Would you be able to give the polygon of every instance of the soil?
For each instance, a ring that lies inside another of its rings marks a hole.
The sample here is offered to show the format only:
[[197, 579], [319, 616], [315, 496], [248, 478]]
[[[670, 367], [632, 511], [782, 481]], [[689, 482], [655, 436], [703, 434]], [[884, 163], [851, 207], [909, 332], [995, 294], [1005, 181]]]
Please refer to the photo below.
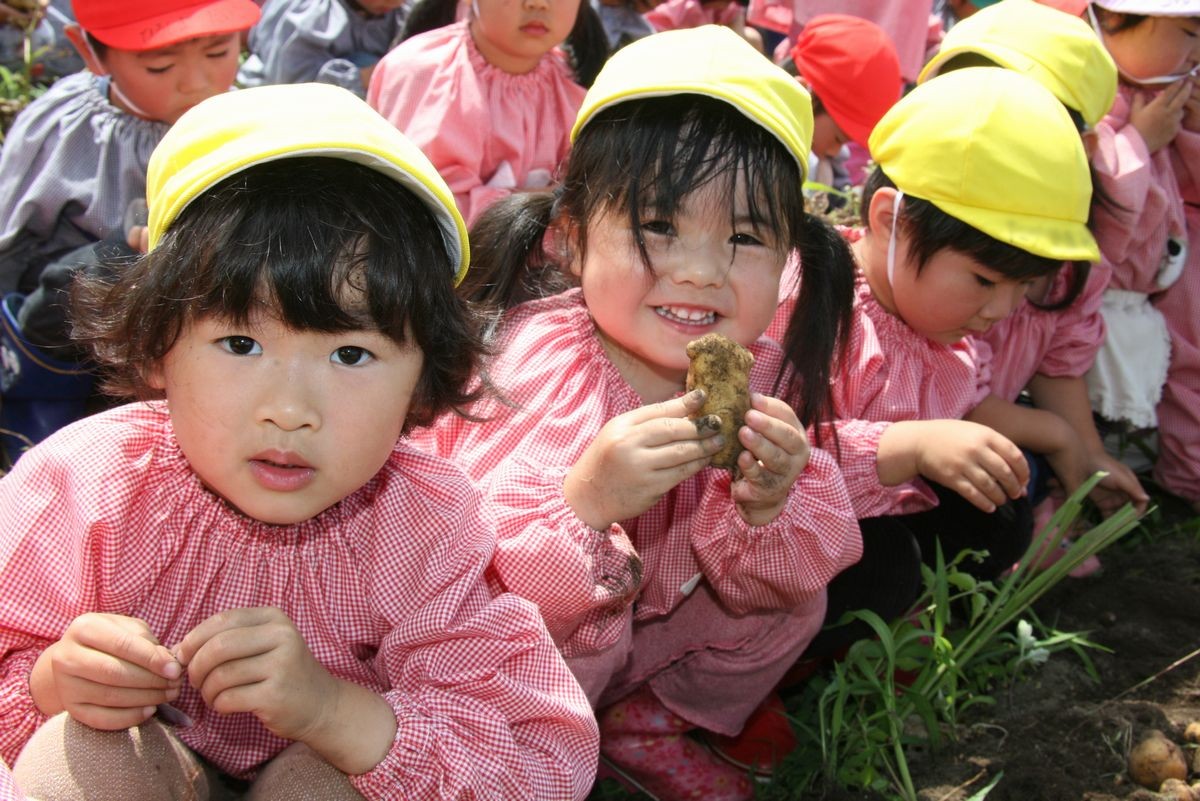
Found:
[[[1138, 787], [1126, 774], [1127, 749], [1148, 729], [1158, 729], [1184, 748], [1190, 764], [1198, 747], [1187, 744], [1182, 733], [1189, 722], [1200, 721], [1200, 521], [1168, 499], [1147, 530], [1137, 529], [1102, 555], [1103, 573], [1084, 579], [1066, 579], [1035, 606], [1042, 621], [1062, 631], [1088, 631], [1089, 638], [1112, 652], [1090, 651], [1100, 682], [1091, 679], [1081, 660], [1069, 653], [1058, 653], [1028, 679], [995, 693], [996, 704], [967, 715], [956, 740], [937, 753], [909, 755], [921, 801], [968, 801], [1002, 772], [1002, 777], [986, 797], [987, 801], [1141, 801], [1163, 797]], [[877, 801], [883, 796], [835, 791], [822, 797], [828, 801]], [[1199, 770], [1188, 781], [1200, 780]]]

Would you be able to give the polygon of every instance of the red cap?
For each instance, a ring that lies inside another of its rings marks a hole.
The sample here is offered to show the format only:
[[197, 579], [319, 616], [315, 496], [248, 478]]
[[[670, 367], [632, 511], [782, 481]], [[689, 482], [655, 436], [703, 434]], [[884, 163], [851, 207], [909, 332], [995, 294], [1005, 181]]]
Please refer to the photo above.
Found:
[[76, 20], [83, 29], [105, 45], [123, 50], [138, 51], [151, 50], [192, 38], [225, 34], [246, 29], [255, 24], [260, 16], [259, 6], [252, 0], [71, 0]]
[[898, 59], [894, 46], [886, 32], [876, 24], [863, 18], [840, 14], [826, 14], [813, 17], [804, 26], [791, 53], [799, 72], [839, 128], [853, 140], [865, 147], [872, 128], [902, 95], [902, 81]]

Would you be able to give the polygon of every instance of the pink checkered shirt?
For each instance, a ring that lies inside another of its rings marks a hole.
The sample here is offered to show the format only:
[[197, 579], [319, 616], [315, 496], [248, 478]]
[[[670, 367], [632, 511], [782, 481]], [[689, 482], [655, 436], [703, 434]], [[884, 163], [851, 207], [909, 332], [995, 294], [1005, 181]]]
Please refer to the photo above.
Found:
[[[534, 606], [510, 594], [495, 596], [484, 579], [495, 537], [470, 480], [444, 461], [398, 445], [385, 467], [364, 487], [311, 520], [291, 526], [271, 526], [242, 516], [204, 488], [179, 450], [163, 403], [130, 405], [80, 421], [25, 454], [0, 486], [0, 756], [10, 763], [43, 719], [31, 699], [27, 679], [36, 659], [80, 613], [96, 611], [142, 618], [163, 644], [174, 645], [203, 620], [223, 609], [257, 606], [279, 606], [298, 627], [314, 656], [334, 675], [374, 690], [390, 702], [400, 725], [391, 750], [377, 767], [351, 780], [367, 798], [583, 798], [592, 784], [599, 738], [588, 704], [547, 634]], [[187, 683], [177, 704], [196, 724], [178, 731], [186, 744], [232, 776], [249, 776], [286, 746], [249, 714], [219, 715]]]
[[[842, 477], [831, 456], [816, 448], [777, 519], [764, 527], [750, 527], [740, 518], [730, 497], [730, 474], [712, 467], [677, 486], [646, 513], [601, 531], [588, 528], [565, 502], [562, 485], [566, 473], [609, 419], [644, 405], [604, 352], [578, 289], [564, 294], [520, 306], [506, 317], [489, 376], [512, 405], [487, 401], [472, 411], [487, 420], [477, 424], [452, 415], [440, 419], [432, 429], [414, 433], [413, 444], [457, 460], [483, 487], [497, 515], [499, 541], [494, 564], [506, 588], [536, 602], [566, 656], [583, 656], [613, 644], [631, 616], [641, 622], [669, 614], [703, 578], [731, 612], [794, 608], [819, 595], [834, 575], [860, 558], [861, 539]], [[776, 344], [761, 339], [753, 347], [752, 391], [772, 393], [782, 356]]]

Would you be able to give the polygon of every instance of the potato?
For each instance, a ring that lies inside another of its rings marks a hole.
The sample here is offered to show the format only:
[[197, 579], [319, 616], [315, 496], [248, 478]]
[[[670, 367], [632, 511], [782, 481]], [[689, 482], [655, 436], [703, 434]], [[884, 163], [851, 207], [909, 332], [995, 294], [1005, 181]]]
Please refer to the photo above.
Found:
[[747, 349], [720, 334], [707, 334], [685, 346], [691, 362], [686, 380], [686, 389], [690, 391], [698, 387], [704, 389], [706, 395], [703, 407], [691, 416], [699, 428], [711, 426], [713, 414], [720, 419], [719, 429], [725, 440], [725, 446], [712, 457], [711, 465], [736, 472], [737, 457], [744, 449], [736, 435], [744, 423], [744, 415], [750, 409], [749, 373], [754, 358]]
[[1200, 743], [1200, 721], [1195, 721], [1188, 724], [1185, 730], [1184, 735], [1185, 740], [1190, 743]]
[[1172, 778], [1168, 778], [1161, 785], [1158, 792], [1160, 796], [1166, 801], [1197, 801], [1194, 791], [1187, 783], [1179, 779]]
[[1169, 778], [1185, 780], [1188, 773], [1187, 761], [1181, 749], [1160, 731], [1150, 729], [1131, 751], [1128, 762], [1128, 771], [1132, 779], [1140, 785], [1156, 791]]

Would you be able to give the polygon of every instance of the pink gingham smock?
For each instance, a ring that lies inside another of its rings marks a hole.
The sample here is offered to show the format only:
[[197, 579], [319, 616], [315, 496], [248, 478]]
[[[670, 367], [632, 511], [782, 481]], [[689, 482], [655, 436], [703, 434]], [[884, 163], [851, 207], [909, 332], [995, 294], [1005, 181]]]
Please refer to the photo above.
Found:
[[25, 801], [25, 797], [19, 793], [9, 769], [3, 762], [0, 762], [0, 801]]
[[[481, 424], [445, 415], [432, 428], [414, 433], [415, 444], [458, 461], [480, 484], [497, 509], [499, 541], [494, 566], [506, 588], [536, 602], [566, 657], [592, 655], [625, 640], [632, 617], [636, 649], [638, 627], [671, 615], [705, 582], [727, 616], [762, 610], [803, 610], [819, 627], [827, 581], [860, 557], [861, 540], [841, 475], [831, 457], [817, 448], [791, 491], [785, 509], [770, 525], [751, 527], [740, 518], [731, 499], [729, 472], [711, 467], [682, 483], [644, 514], [601, 531], [591, 529], [574, 514], [563, 496], [563, 477], [610, 419], [645, 405], [605, 354], [579, 289], [515, 307], [504, 320], [489, 377], [516, 407], [485, 401], [472, 413], [489, 419]], [[752, 391], [770, 393], [782, 359], [777, 345], [761, 338], [753, 347]], [[695, 643], [722, 629], [718, 610], [691, 637]], [[761, 700], [765, 687], [746, 688]]]
[[[1171, 143], [1150, 155], [1143, 139], [1128, 121], [1135, 89], [1121, 84], [1112, 110], [1098, 125], [1092, 162], [1101, 184], [1126, 211], [1096, 206], [1096, 233], [1103, 257], [1112, 269], [1111, 289], [1148, 294], [1155, 311], [1161, 313], [1169, 346], [1169, 360], [1160, 399], [1154, 409], [1159, 435], [1159, 455], [1155, 468], [1155, 479], [1169, 490], [1191, 501], [1200, 500], [1200, 324], [1196, 310], [1196, 298], [1200, 296], [1200, 132], [1181, 129]], [[1160, 281], [1159, 270], [1167, 237], [1177, 237], [1187, 242], [1186, 259], [1174, 283]], [[1129, 361], [1146, 358], [1139, 350]], [[1110, 338], [1116, 324], [1109, 320]]]
[[[1074, 301], [1065, 308], [1055, 311], [1039, 308], [1027, 298], [1021, 302], [1012, 314], [994, 324], [987, 332], [975, 337], [977, 348], [990, 348], [990, 388], [992, 393], [1005, 400], [1014, 402], [1036, 373], [1055, 378], [1081, 378], [1091, 366], [1105, 335], [1104, 319], [1100, 312], [1101, 299], [1108, 284], [1109, 269], [1106, 264], [1092, 264], [1086, 284]], [[1065, 267], [1056, 274], [1047, 296], [1047, 301], [1062, 297], [1070, 280], [1070, 267]]]
[[[836, 366], [831, 389], [839, 461], [858, 519], [919, 512], [936, 505], [936, 496], [920, 478], [891, 487], [880, 484], [876, 456], [879, 442], [890, 423], [913, 420], [960, 419], [989, 394], [988, 348], [980, 352], [971, 336], [946, 346], [921, 336], [877, 303], [861, 271], [856, 278], [854, 302], [845, 360]], [[799, 282], [800, 263], [794, 259], [788, 261], [781, 285], [780, 304], [766, 336], [781, 342], [795, 305]], [[850, 243], [862, 237], [861, 229], [838, 229]], [[832, 441], [832, 432], [823, 434], [823, 443]]]
[[[465, 20], [412, 37], [389, 52], [374, 68], [366, 100], [421, 148], [453, 191], [458, 207], [469, 224], [491, 203], [516, 189], [548, 186], [569, 148], [569, 134], [584, 96], [560, 50], [550, 51], [529, 74], [511, 74], [490, 64], [476, 47]], [[511, 175], [497, 172], [511, 169]]]
[[[392, 705], [399, 725], [393, 746], [379, 766], [350, 780], [369, 799], [454, 798], [583, 798], [592, 784], [599, 736], [586, 701], [530, 604], [510, 594], [494, 595], [484, 578], [495, 537], [481, 510], [478, 493], [460, 471], [440, 459], [399, 446], [371, 482], [316, 517], [291, 526], [273, 526], [244, 517], [202, 486], [177, 445], [164, 402], [129, 405], [77, 422], [25, 454], [0, 485], [0, 756], [10, 763], [43, 720], [28, 691], [29, 674], [38, 656], [82, 613], [95, 611], [141, 618], [163, 644], [175, 645], [194, 627], [221, 609], [278, 606], [294, 622], [314, 655], [333, 675], [376, 691]], [[176, 705], [196, 722], [177, 731], [187, 745], [229, 775], [247, 777], [287, 746], [249, 714], [221, 715], [208, 710], [196, 689], [186, 683]]]

